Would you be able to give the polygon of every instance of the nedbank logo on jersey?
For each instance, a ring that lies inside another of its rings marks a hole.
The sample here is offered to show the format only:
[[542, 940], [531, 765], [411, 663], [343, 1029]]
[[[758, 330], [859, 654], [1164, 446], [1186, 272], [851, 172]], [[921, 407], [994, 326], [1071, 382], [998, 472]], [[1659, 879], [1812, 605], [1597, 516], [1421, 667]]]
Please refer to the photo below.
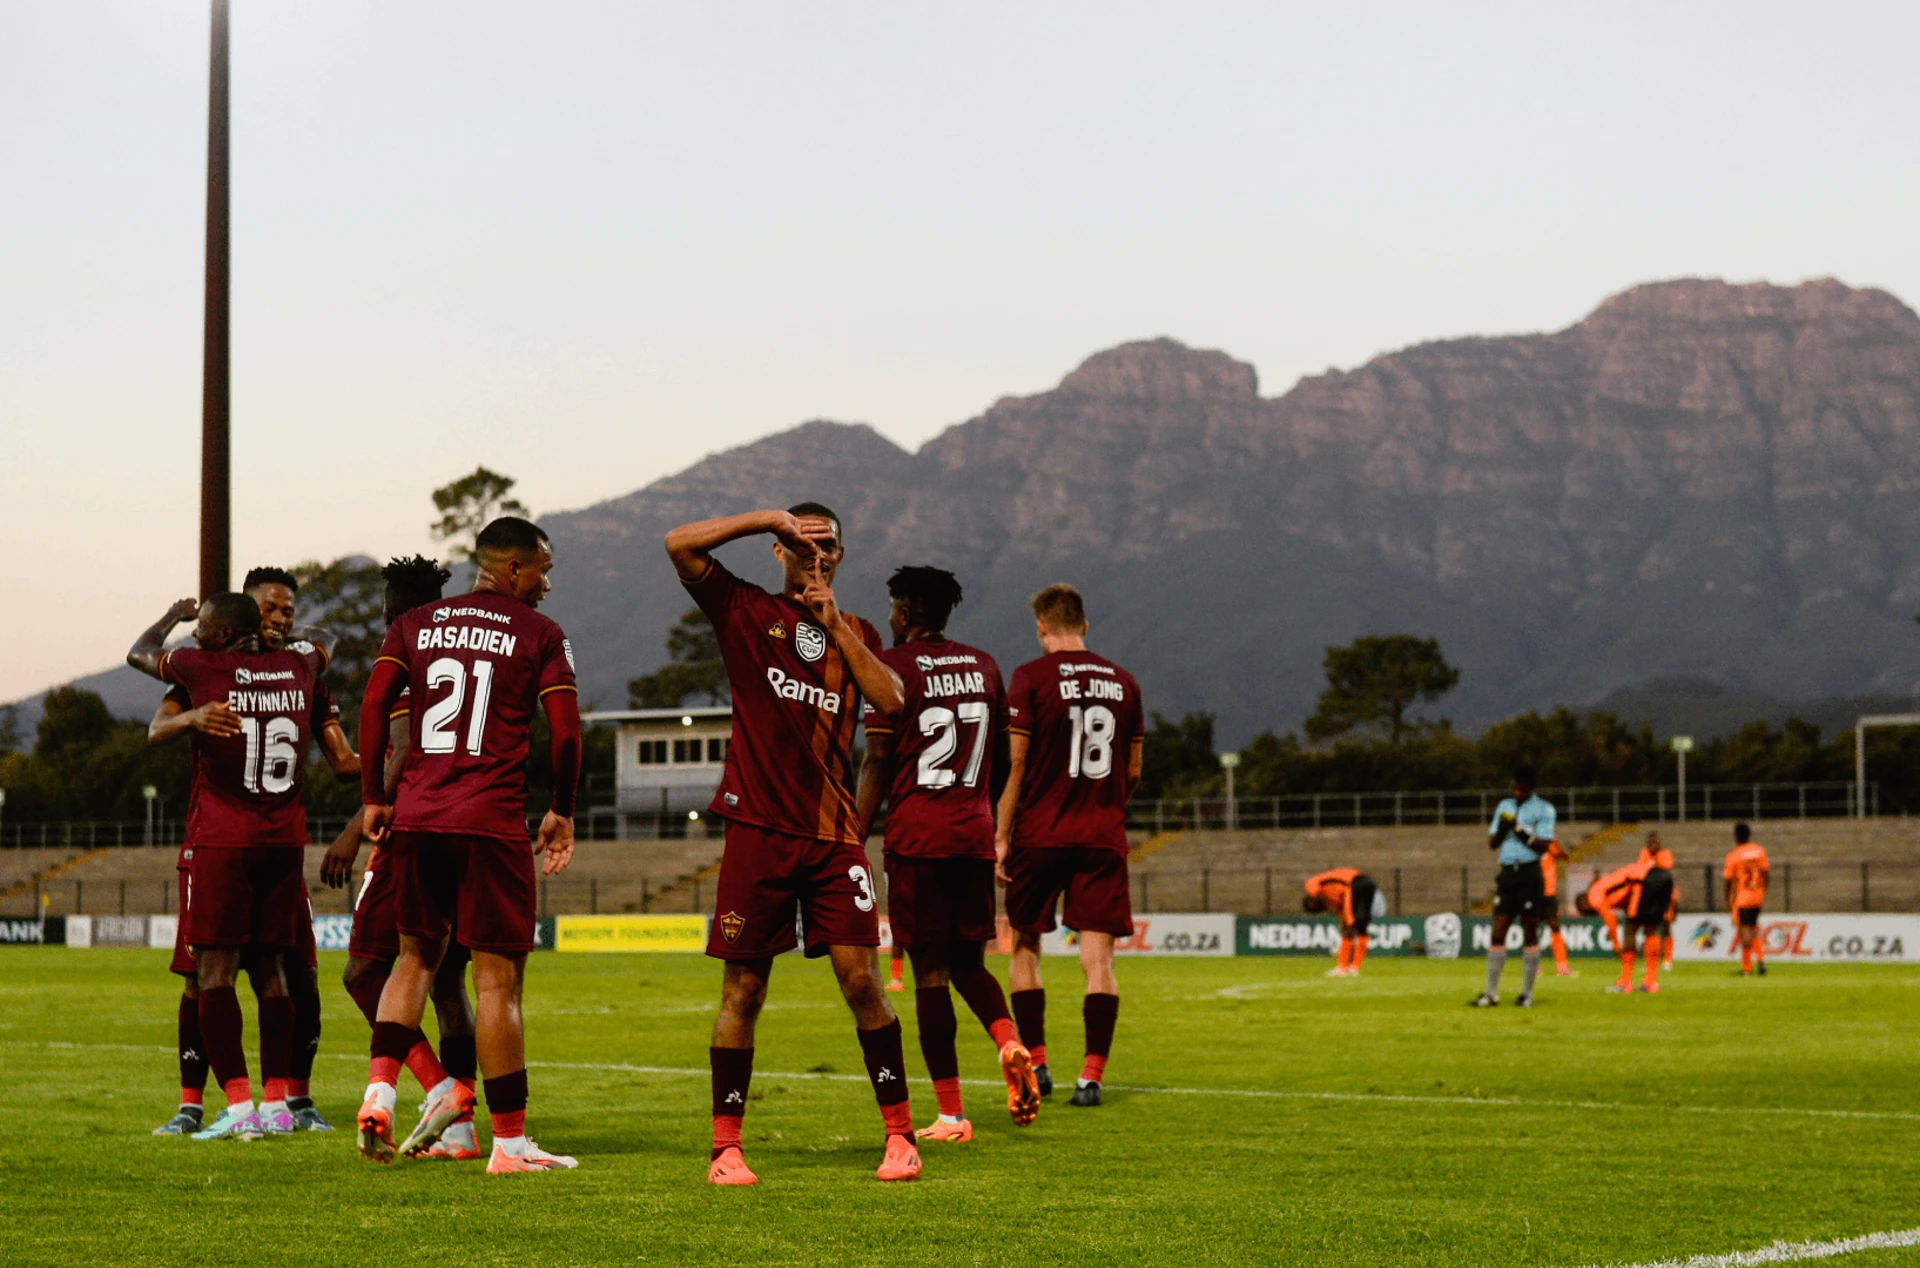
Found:
[[840, 695], [826, 692], [822, 687], [792, 677], [776, 667], [769, 666], [766, 671], [768, 680], [777, 696], [810, 704], [832, 714], [837, 714], [841, 711], [842, 699]]
[[271, 671], [252, 671], [244, 667], [236, 667], [233, 674], [237, 684], [246, 685], [257, 682], [285, 680], [290, 681], [296, 676], [293, 670]]
[[803, 659], [809, 662], [819, 661], [825, 654], [827, 645], [825, 633], [817, 627], [805, 622], [798, 622], [795, 627], [794, 636], [795, 647]]

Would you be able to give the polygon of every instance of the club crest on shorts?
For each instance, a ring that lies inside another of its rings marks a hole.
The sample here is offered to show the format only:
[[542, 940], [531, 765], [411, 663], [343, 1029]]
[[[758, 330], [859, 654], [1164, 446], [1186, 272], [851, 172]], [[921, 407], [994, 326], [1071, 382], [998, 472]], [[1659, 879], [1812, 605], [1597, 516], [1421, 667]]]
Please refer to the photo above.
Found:
[[820, 661], [826, 651], [826, 635], [817, 627], [805, 622], [798, 622], [795, 627], [794, 636], [795, 647], [803, 659], [810, 662]]
[[744, 928], [744, 918], [736, 911], [729, 910], [720, 917], [721, 931], [725, 940], [729, 943], [736, 942]]

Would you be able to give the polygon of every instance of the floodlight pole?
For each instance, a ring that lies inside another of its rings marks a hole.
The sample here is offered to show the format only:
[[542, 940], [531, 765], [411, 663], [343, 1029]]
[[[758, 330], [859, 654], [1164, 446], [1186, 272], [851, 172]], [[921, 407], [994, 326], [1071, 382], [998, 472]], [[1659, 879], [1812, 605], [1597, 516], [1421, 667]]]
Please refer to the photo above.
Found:
[[1677, 773], [1678, 795], [1678, 820], [1685, 823], [1686, 813], [1686, 756], [1694, 744], [1693, 737], [1685, 735], [1676, 735], [1670, 738], [1670, 748], [1677, 755], [1678, 763]]
[[230, 501], [230, 296], [228, 0], [212, 0], [210, 59], [203, 356], [203, 407], [199, 595], [203, 598], [229, 589], [231, 540]]
[[1237, 752], [1221, 753], [1218, 758], [1225, 776], [1226, 810], [1226, 827], [1230, 830], [1237, 829], [1237, 804], [1235, 794], [1235, 771], [1240, 762], [1240, 756]]

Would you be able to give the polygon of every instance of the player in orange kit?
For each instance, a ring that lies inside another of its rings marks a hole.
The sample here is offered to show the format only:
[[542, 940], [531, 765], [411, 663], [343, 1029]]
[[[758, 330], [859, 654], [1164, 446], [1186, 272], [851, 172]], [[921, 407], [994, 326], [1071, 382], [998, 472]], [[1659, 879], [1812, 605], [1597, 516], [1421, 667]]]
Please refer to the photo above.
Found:
[[1735, 915], [1735, 937], [1741, 952], [1741, 975], [1766, 974], [1762, 943], [1758, 936], [1758, 922], [1770, 875], [1769, 861], [1765, 849], [1751, 838], [1751, 828], [1746, 822], [1734, 825], [1735, 848], [1726, 855], [1723, 876], [1727, 910]]
[[1570, 967], [1566, 945], [1561, 926], [1561, 913], [1557, 890], [1558, 862], [1570, 859], [1569, 853], [1556, 839], [1547, 842], [1541, 858], [1544, 900], [1543, 919], [1550, 932], [1550, 945], [1556, 968], [1556, 975], [1564, 977], [1577, 976], [1577, 971]]
[[[1675, 859], [1672, 851], [1661, 844], [1657, 831], [1649, 832], [1647, 841], [1643, 846], [1639, 861], [1651, 868], [1663, 868], [1671, 872], [1675, 865]], [[1673, 940], [1670, 915], [1659, 929], [1664, 970], [1671, 971], [1673, 964]]]
[[1631, 991], [1635, 955], [1629, 937], [1623, 937], [1619, 916], [1635, 907], [1648, 864], [1642, 860], [1617, 869], [1596, 879], [1576, 900], [1576, 908], [1582, 915], [1597, 916], [1603, 920], [1622, 967], [1620, 978], [1606, 988], [1609, 993], [1627, 993]]
[[1368, 948], [1368, 931], [1377, 889], [1376, 883], [1364, 873], [1352, 868], [1334, 868], [1315, 875], [1306, 881], [1303, 909], [1309, 912], [1328, 912], [1340, 920], [1341, 935], [1336, 966], [1327, 976], [1358, 976]]

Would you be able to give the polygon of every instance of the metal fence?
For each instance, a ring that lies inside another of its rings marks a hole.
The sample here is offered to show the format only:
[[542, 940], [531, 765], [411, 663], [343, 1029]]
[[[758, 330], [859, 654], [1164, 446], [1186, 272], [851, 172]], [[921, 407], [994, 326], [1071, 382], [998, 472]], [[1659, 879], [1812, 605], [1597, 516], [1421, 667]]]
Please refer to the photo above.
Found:
[[[1138, 914], [1206, 911], [1253, 915], [1287, 914], [1301, 910], [1301, 868], [1145, 867], [1132, 872], [1132, 901]], [[1776, 864], [1767, 901], [1768, 912], [1920, 912], [1920, 861], [1861, 861], [1785, 862]], [[714, 878], [698, 874], [674, 878], [562, 876], [540, 879], [539, 902], [541, 914], [644, 913], [710, 913]], [[0, 900], [0, 915], [65, 914], [113, 915], [172, 914], [178, 901], [173, 879], [91, 879], [62, 877]], [[1434, 864], [1375, 869], [1374, 877], [1393, 915], [1491, 910], [1495, 868]], [[1682, 864], [1675, 869], [1683, 913], [1722, 911], [1722, 888], [1716, 865]], [[1590, 864], [1562, 864], [1561, 899], [1567, 914], [1594, 870]], [[313, 887], [313, 908], [321, 914], [350, 911], [354, 887], [330, 890]]]
[[[0, 823], [0, 848], [64, 848], [82, 850], [107, 847], [178, 846], [184, 842], [184, 820], [162, 817], [150, 822], [143, 820], [65, 820]], [[663, 814], [653, 811], [631, 811], [602, 806], [580, 808], [574, 823], [578, 840], [644, 840], [719, 837], [725, 830], [721, 821], [701, 812]], [[309, 838], [314, 844], [326, 844], [338, 836], [350, 821], [346, 816], [308, 817]], [[528, 819], [529, 835], [538, 830], [539, 818]]]
[[[1488, 824], [1500, 800], [1510, 794], [1504, 789], [1467, 789], [1304, 794], [1248, 798], [1198, 798], [1132, 802], [1128, 809], [1128, 827], [1134, 830], [1329, 828]], [[1539, 795], [1554, 803], [1560, 820], [1613, 823], [1682, 821], [1734, 818], [1762, 819], [1850, 817], [1856, 813], [1856, 785], [1851, 782], [1691, 785], [1682, 790], [1671, 785], [1540, 788]], [[1865, 813], [1878, 814], [1879, 784], [1865, 785]]]

